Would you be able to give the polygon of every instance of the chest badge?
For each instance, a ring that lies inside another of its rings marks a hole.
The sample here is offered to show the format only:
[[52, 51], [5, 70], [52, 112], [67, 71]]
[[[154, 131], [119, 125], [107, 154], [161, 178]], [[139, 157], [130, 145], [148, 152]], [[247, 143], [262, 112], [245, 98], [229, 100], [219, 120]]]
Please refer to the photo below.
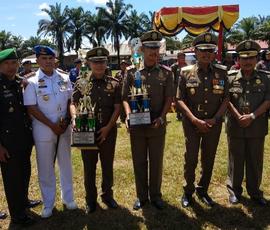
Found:
[[256, 79], [256, 84], [261, 84], [261, 80], [260, 79]]
[[194, 95], [195, 94], [195, 90], [196, 89], [192, 88], [190, 90], [191, 95]]
[[49, 96], [48, 95], [44, 95], [43, 98], [44, 101], [48, 101], [49, 100]]
[[13, 113], [14, 111], [14, 107], [11, 106], [8, 111], [9, 113]]

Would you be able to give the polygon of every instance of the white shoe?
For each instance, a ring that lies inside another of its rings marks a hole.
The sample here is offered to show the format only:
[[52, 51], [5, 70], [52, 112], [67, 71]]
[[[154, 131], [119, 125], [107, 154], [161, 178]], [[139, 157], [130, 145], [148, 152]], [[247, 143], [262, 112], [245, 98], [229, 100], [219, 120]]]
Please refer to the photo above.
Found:
[[52, 210], [53, 209], [44, 207], [41, 214], [41, 218], [48, 218], [52, 216]]
[[75, 201], [73, 201], [68, 203], [64, 202], [63, 203], [68, 210], [74, 210], [78, 208], [77, 203], [76, 205]]

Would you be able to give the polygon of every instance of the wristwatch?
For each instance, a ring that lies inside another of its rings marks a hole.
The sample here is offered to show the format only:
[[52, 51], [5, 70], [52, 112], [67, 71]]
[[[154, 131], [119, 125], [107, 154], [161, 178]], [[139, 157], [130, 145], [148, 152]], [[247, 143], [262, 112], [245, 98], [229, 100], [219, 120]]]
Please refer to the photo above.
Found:
[[164, 123], [164, 119], [161, 117], [159, 117], [159, 119], [162, 126]]
[[254, 113], [253, 113], [250, 114], [253, 121], [254, 119], [255, 121], [256, 117]]

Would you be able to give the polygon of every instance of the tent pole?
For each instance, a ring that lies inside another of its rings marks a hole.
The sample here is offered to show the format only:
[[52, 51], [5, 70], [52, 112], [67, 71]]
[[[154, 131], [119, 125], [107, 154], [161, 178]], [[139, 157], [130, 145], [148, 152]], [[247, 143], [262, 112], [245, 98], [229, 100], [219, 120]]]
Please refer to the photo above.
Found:
[[223, 26], [220, 22], [219, 32], [218, 43], [218, 52], [217, 59], [220, 63], [222, 61], [222, 57], [223, 41]]

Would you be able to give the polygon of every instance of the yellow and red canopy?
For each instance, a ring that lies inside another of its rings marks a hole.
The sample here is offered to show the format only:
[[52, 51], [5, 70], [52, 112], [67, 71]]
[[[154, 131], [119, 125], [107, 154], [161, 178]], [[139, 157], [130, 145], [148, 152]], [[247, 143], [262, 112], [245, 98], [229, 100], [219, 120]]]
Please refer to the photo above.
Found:
[[196, 35], [205, 32], [211, 29], [218, 31], [220, 30], [220, 27], [225, 27], [228, 31], [237, 20], [239, 16], [239, 5], [224, 5], [222, 6], [196, 7], [165, 7], [155, 13], [154, 20], [153, 19], [154, 28], [159, 31], [163, 34], [167, 36], [173, 36], [181, 32], [184, 28], [189, 34]]

